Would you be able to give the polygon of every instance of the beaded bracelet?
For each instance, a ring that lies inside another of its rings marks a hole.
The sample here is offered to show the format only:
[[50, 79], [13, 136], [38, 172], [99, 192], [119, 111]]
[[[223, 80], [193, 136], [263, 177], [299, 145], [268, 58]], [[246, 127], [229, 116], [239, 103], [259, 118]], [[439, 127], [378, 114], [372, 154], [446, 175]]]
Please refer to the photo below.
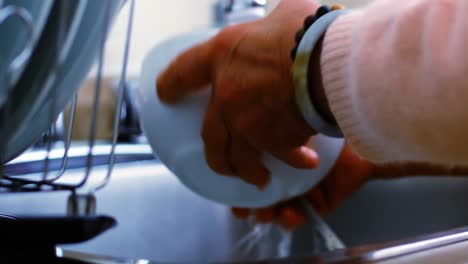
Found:
[[293, 67], [293, 73], [296, 98], [296, 102], [303, 116], [308, 124], [317, 132], [332, 137], [343, 137], [342, 131], [336, 124], [332, 124], [324, 119], [316, 109], [311, 100], [308, 82], [308, 68], [311, 55], [317, 43], [326, 31], [329, 26], [341, 15], [348, 13], [340, 6], [336, 5], [331, 7], [325, 6], [321, 6], [317, 11], [315, 15], [309, 16], [304, 20], [304, 28], [298, 31], [295, 37], [297, 46], [292, 49], [291, 53], [291, 57], [294, 62]]

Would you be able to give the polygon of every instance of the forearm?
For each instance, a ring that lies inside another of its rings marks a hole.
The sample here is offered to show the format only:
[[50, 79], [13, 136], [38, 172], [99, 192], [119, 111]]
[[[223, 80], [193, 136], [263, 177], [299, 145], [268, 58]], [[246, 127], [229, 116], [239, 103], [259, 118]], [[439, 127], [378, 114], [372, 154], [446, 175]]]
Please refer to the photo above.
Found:
[[[468, 18], [464, 15], [468, 9], [468, 2], [447, 0], [443, 1], [420, 0], [409, 3], [384, 0], [365, 10], [352, 13], [339, 18], [329, 29], [325, 35], [323, 51], [320, 55], [320, 67], [322, 82], [327, 100], [323, 101], [329, 103], [330, 109], [350, 144], [356, 152], [365, 158], [375, 162], [388, 162], [412, 160], [454, 164], [468, 164], [468, 114], [465, 105], [468, 99], [468, 27]], [[320, 94], [320, 84], [312, 88]], [[326, 112], [327, 104], [325, 103], [322, 111]]]
[[410, 176], [461, 176], [465, 177], [468, 176], [468, 166], [452, 166], [441, 164], [430, 163], [424, 162], [396, 162], [392, 163], [380, 164], [374, 166], [374, 172], [371, 176], [372, 179], [391, 179]]

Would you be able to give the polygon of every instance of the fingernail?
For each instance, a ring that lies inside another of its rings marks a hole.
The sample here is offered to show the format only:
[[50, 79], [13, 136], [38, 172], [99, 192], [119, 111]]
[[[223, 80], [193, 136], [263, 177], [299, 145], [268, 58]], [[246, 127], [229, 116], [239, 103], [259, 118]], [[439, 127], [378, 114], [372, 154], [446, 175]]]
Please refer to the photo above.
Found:
[[305, 164], [308, 168], [313, 169], [318, 167], [319, 159], [317, 152], [307, 147], [301, 147], [301, 150], [303, 154], [305, 154], [306, 159], [305, 162], [307, 164]]

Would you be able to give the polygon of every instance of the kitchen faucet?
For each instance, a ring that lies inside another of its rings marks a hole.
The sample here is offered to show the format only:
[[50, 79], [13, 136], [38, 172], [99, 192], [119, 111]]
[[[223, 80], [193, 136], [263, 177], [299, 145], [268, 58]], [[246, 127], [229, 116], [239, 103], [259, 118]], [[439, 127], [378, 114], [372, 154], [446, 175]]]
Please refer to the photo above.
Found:
[[267, 0], [218, 0], [214, 5], [214, 22], [215, 26], [222, 27], [228, 25], [250, 21], [258, 19], [264, 17], [266, 14], [266, 8]]

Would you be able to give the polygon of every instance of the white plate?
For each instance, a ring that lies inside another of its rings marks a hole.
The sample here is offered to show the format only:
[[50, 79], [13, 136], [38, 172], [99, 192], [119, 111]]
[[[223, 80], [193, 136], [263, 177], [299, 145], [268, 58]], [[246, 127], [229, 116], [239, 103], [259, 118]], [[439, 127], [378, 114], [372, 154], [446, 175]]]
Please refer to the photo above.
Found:
[[[79, 19], [75, 18], [72, 22], [77, 24], [76, 30], [73, 30], [74, 24], [71, 25], [72, 36], [68, 36], [70, 45], [66, 57], [55, 78], [51, 76], [38, 85], [39, 90], [39, 94], [34, 94], [27, 100], [17, 99], [21, 104], [10, 119], [16, 121], [17, 125], [8, 132], [9, 138], [3, 156], [4, 161], [10, 160], [34, 143], [49, 127], [51, 123], [50, 120], [54, 120], [65, 107], [77, 90], [94, 62], [98, 51], [100, 38], [105, 16], [105, 9], [109, 7], [110, 16], [114, 18], [124, 0], [115, 0], [113, 1], [80, 1], [80, 4], [85, 3], [82, 14]], [[53, 105], [55, 106], [51, 113], [51, 110]], [[110, 2], [110, 6], [106, 5]], [[53, 91], [56, 91], [55, 96]]]
[[[49, 80], [52, 79], [54, 66], [60, 55], [65, 56], [67, 51], [64, 48], [64, 42], [57, 39], [61, 37], [69, 40], [73, 40], [77, 30], [73, 25], [79, 25], [83, 11], [87, 1], [73, 0], [66, 2], [55, 2], [51, 10], [50, 16], [47, 20], [44, 31], [39, 40], [32, 56], [21, 78], [13, 89], [8, 101], [3, 110], [2, 131], [6, 140], [6, 145], [1, 157], [4, 162], [9, 160], [24, 150], [37, 139], [36, 133], [41, 133], [44, 131], [37, 131], [34, 127], [30, 127], [32, 133], [25, 134], [19, 130], [28, 122], [31, 126], [31, 121], [25, 121], [35, 115], [37, 108], [45, 99], [40, 97], [53, 82]], [[43, 121], [47, 122], [50, 118], [44, 118]], [[21, 136], [21, 140], [16, 138]]]
[[320, 136], [311, 138], [309, 145], [317, 151], [320, 157], [320, 163], [318, 168], [313, 170], [300, 170], [291, 167], [269, 155], [264, 155], [264, 161], [271, 174], [271, 181], [263, 191], [236, 178], [218, 175], [209, 168], [205, 160], [203, 143], [200, 134], [206, 107], [209, 101], [211, 92], [209, 88], [175, 105], [170, 106], [160, 102], [156, 94], [155, 81], [157, 76], [175, 56], [192, 45], [206, 40], [215, 34], [217, 30], [208, 30], [197, 32], [187, 33], [156, 45], [148, 54], [143, 64], [138, 91], [138, 108], [144, 132], [157, 157], [178, 177], [180, 181], [190, 189], [202, 196], [214, 201], [232, 206], [255, 208], [269, 206], [282, 200], [303, 194], [319, 182], [328, 172], [335, 162], [343, 147], [343, 140]]
[[[53, 0], [42, 0], [38, 1], [24, 0], [3, 0], [3, 6], [14, 6], [21, 7], [27, 10], [32, 18], [33, 34], [30, 38], [27, 26], [17, 18], [11, 18], [11, 21], [6, 21], [4, 30], [2, 30], [8, 37], [8, 41], [4, 41], [0, 42], [0, 51], [2, 59], [1, 66], [2, 71], [4, 71], [15, 57], [19, 55], [27, 46], [29, 44], [33, 50], [41, 35], [43, 30], [53, 3]], [[28, 60], [27, 58], [16, 70], [13, 74], [13, 80], [12, 85], [14, 85], [23, 71], [27, 64]], [[0, 83], [0, 101], [2, 102], [6, 99], [8, 86], [4, 83]]]

